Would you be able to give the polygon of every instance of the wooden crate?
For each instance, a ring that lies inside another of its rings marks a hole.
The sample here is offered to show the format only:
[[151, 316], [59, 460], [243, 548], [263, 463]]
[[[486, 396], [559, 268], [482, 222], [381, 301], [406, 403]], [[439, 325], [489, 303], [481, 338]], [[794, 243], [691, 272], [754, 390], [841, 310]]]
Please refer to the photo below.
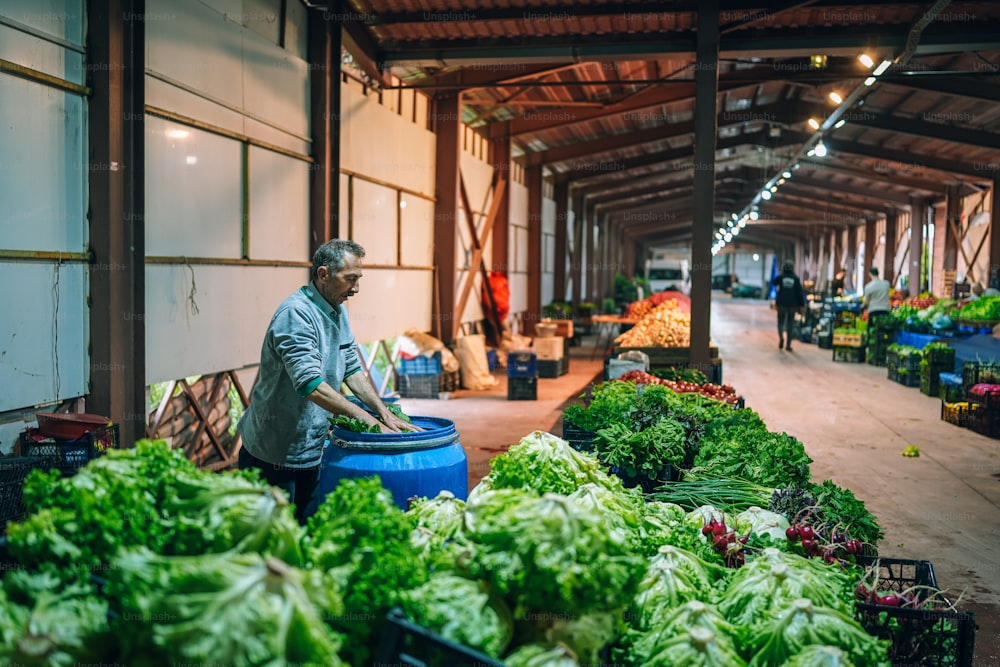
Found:
[[863, 333], [837, 333], [836, 330], [833, 334], [833, 345], [836, 347], [863, 347], [865, 344], [865, 338]]
[[[616, 357], [623, 352], [636, 351], [641, 352], [647, 355], [650, 361], [650, 368], [687, 364], [691, 352], [688, 347], [677, 347], [673, 348], [659, 347], [616, 347], [612, 350], [611, 356]], [[710, 346], [710, 353], [711, 359], [715, 360], [719, 359], [719, 349], [715, 346]]]

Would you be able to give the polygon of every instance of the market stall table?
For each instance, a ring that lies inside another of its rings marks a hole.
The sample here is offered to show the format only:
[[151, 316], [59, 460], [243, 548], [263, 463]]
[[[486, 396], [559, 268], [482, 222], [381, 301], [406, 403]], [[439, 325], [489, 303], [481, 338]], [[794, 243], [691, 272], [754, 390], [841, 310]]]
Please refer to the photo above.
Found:
[[591, 359], [596, 358], [598, 352], [604, 352], [610, 347], [614, 340], [620, 332], [620, 326], [624, 324], [633, 325], [638, 321], [636, 319], [614, 315], [597, 315], [592, 317], [592, 321], [597, 327], [597, 332], [595, 344]]

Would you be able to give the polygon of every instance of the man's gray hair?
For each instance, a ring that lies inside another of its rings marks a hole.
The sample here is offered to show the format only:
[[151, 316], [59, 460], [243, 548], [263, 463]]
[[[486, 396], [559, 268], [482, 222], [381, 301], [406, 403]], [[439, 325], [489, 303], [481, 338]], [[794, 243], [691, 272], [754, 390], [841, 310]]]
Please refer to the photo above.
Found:
[[359, 259], [365, 257], [365, 251], [363, 247], [353, 241], [347, 240], [333, 239], [320, 246], [313, 255], [312, 274], [314, 278], [318, 276], [318, 268], [325, 266], [332, 272], [343, 268], [344, 256], [350, 254]]

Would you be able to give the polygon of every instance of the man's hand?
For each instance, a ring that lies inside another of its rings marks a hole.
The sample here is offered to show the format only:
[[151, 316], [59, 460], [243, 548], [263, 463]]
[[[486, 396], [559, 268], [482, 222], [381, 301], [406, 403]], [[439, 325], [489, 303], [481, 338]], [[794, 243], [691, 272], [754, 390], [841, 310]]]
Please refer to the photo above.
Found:
[[420, 432], [424, 430], [398, 417], [389, 411], [383, 421], [384, 425], [392, 431], [390, 432]]

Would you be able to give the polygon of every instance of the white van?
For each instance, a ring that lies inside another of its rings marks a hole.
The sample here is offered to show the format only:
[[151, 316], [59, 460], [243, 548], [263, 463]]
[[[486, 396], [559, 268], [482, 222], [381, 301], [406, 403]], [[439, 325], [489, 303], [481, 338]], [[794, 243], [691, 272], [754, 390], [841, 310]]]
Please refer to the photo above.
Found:
[[654, 293], [668, 290], [681, 292], [686, 295], [690, 295], [690, 285], [691, 279], [688, 259], [671, 253], [656, 253], [646, 263], [646, 279], [648, 280], [650, 292]]

